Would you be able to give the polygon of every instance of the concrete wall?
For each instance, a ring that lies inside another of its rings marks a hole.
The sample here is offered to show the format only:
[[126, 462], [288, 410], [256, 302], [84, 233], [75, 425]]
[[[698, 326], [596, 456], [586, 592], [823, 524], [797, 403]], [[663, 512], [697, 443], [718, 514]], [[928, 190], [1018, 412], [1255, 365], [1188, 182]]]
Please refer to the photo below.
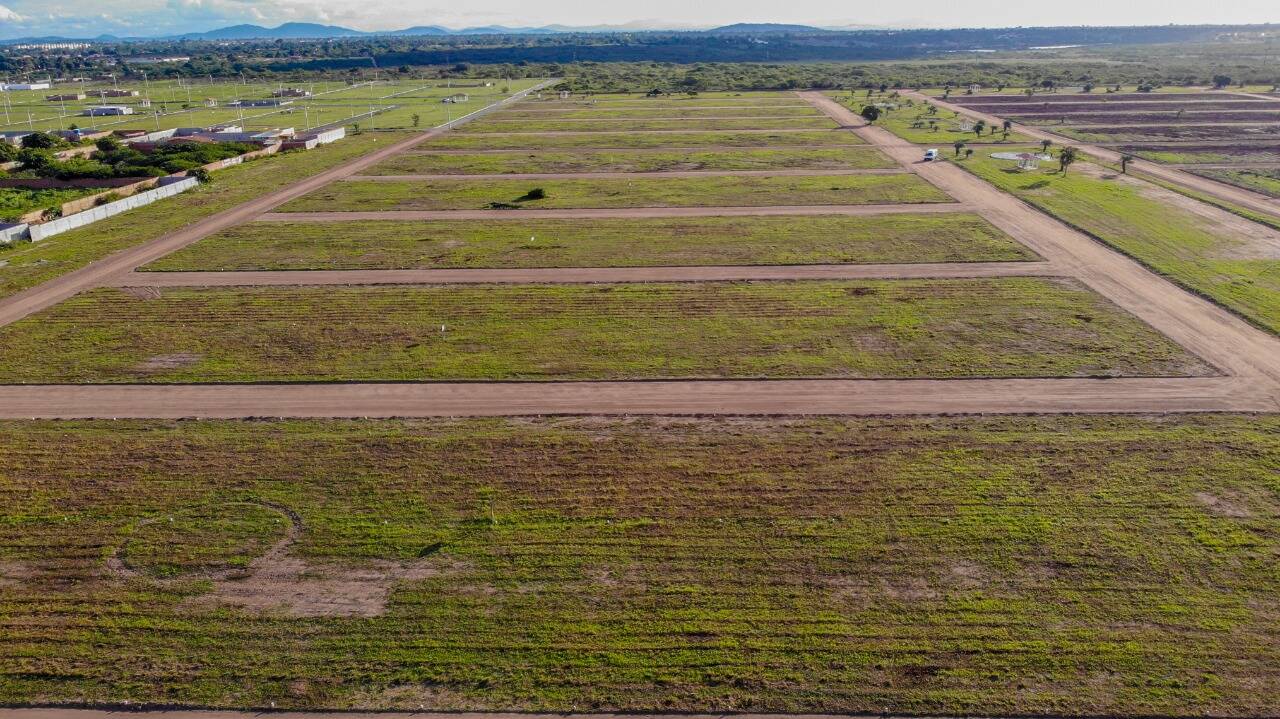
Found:
[[17, 224], [0, 224], [0, 245], [5, 245], [12, 244], [14, 241], [24, 239], [29, 235], [29, 225], [25, 223]]
[[159, 200], [190, 190], [200, 184], [193, 178], [184, 178], [179, 181], [139, 193], [117, 201], [94, 207], [70, 216], [38, 225], [34, 225], [29, 228], [30, 236], [33, 242], [42, 240], [48, 237], [75, 229], [123, 212], [147, 205]]

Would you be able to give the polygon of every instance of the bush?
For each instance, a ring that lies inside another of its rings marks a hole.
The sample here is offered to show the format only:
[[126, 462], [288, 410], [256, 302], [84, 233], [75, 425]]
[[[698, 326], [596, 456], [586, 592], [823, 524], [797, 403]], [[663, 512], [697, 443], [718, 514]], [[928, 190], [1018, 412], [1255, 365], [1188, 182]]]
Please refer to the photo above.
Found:
[[526, 193], [525, 195], [518, 199], [518, 201], [529, 201], [546, 199], [547, 194], [543, 188], [533, 188]]
[[22, 138], [22, 147], [29, 149], [44, 149], [46, 150], [55, 149], [66, 145], [67, 143], [58, 137], [48, 133], [42, 132], [35, 132]]
[[213, 180], [212, 174], [207, 170], [202, 167], [191, 170], [188, 174], [188, 176], [194, 178], [202, 185], [212, 184]]

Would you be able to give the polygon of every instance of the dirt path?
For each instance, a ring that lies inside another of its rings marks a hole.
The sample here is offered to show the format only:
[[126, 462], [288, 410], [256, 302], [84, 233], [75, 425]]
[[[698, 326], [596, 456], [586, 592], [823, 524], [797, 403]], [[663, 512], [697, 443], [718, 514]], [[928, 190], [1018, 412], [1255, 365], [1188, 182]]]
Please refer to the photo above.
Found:
[[[441, 128], [436, 128], [389, 145], [383, 148], [201, 220], [175, 232], [119, 252], [29, 289], [0, 300], [0, 327], [9, 324], [91, 288], [102, 284], [114, 275], [130, 271], [215, 233], [243, 223], [288, 201], [309, 193], [348, 175], [355, 174], [417, 145], [429, 138], [446, 131]], [[548, 81], [510, 97], [472, 115], [467, 119], [473, 119], [504, 105], [514, 102]]]
[[[537, 154], [579, 154], [592, 153], [615, 154], [639, 154], [732, 152], [781, 151], [845, 150], [867, 152], [870, 148], [865, 145], [843, 144], [827, 145], [764, 145], [754, 146], [726, 145], [672, 146], [652, 147], [593, 147], [577, 146], [562, 148], [539, 149]], [[528, 150], [519, 148], [489, 149], [432, 149], [428, 146], [407, 151], [405, 155], [419, 156], [448, 155], [487, 155], [530, 154]]]
[[[1191, 174], [1182, 170], [1142, 159], [1135, 159], [1129, 165], [1131, 173], [1140, 173], [1253, 210], [1280, 218], [1280, 202], [1267, 196]], [[1060, 145], [1068, 145], [1108, 162], [1118, 163], [1123, 154], [1102, 145], [1082, 142], [1033, 126], [1016, 124], [1017, 131], [1040, 140], [1049, 140]], [[969, 116], [1000, 124], [1002, 118], [931, 98], [914, 91], [907, 91], [902, 94], [918, 101], [929, 101], [942, 108], [960, 112]], [[1168, 144], [1162, 141], [1150, 141], [1142, 143], [1126, 142], [1107, 145]], [[1202, 141], [1194, 144], [1208, 144]]]
[[916, 279], [1027, 276], [1048, 276], [1059, 274], [1050, 262], [974, 262], [969, 263], [695, 266], [594, 267], [495, 269], [338, 270], [187, 272], [134, 272], [119, 276], [112, 281], [112, 286], [123, 287], [295, 286], [300, 285], [361, 285], [463, 283], [571, 283], [839, 279], [880, 279], [901, 278]]
[[254, 219], [259, 221], [280, 222], [325, 222], [394, 220], [399, 221], [447, 220], [552, 219], [588, 219], [743, 216], [824, 215], [868, 216], [892, 214], [949, 213], [969, 210], [964, 204], [939, 202], [905, 205], [816, 205], [794, 206], [594, 208], [530, 210], [413, 210], [314, 212], [288, 212], [266, 213]]
[[0, 418], [92, 418], [395, 417], [620, 414], [880, 415], [885, 414], [1121, 412], [1280, 411], [1280, 397], [1246, 378], [1184, 379], [858, 380], [826, 380], [460, 383], [216, 385], [154, 385], [0, 386]]
[[1258, 329], [1228, 311], [1188, 293], [1121, 254], [1037, 210], [949, 162], [922, 163], [919, 148], [881, 128], [866, 126], [852, 111], [818, 92], [800, 94], [843, 124], [860, 125], [855, 132], [905, 165], [915, 165], [918, 174], [1002, 229], [1124, 309], [1136, 315], [1201, 358], [1231, 374], [1254, 379], [1260, 391], [1273, 392], [1280, 386], [1280, 339]]
[[857, 168], [835, 169], [807, 168], [784, 168], [761, 170], [695, 170], [628, 172], [607, 171], [603, 172], [518, 173], [502, 174], [421, 174], [399, 175], [353, 175], [345, 177], [342, 181], [405, 182], [448, 180], [472, 180], [481, 181], [504, 180], [605, 179], [725, 177], [795, 177], [861, 175], [899, 175], [911, 170], [896, 168]]

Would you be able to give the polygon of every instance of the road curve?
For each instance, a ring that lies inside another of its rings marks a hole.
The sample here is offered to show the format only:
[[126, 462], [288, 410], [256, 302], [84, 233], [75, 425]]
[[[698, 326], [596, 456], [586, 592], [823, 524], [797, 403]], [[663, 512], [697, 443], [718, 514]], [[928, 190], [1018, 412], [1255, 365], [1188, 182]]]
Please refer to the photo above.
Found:
[[1001, 262], [890, 264], [689, 266], [445, 269], [362, 270], [132, 272], [113, 278], [111, 285], [119, 287], [196, 287], [241, 286], [451, 284], [482, 283], [535, 283], [696, 282], [705, 281], [772, 280], [895, 279], [931, 279], [1022, 276], [1050, 276], [1059, 274], [1050, 262]]
[[828, 415], [1193, 412], [1274, 412], [1280, 410], [1280, 399], [1275, 392], [1260, 392], [1256, 381], [1237, 377], [1181, 378], [947, 380], [769, 380], [593, 382], [362, 383], [242, 385], [60, 385], [0, 386], [0, 419], [333, 417], [342, 418], [557, 415]]

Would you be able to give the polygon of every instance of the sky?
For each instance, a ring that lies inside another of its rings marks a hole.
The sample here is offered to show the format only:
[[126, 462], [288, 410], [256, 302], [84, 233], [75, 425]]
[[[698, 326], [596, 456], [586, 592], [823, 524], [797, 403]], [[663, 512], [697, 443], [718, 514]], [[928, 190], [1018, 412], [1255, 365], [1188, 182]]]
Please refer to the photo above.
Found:
[[439, 0], [279, 0], [0, 0], [0, 37], [43, 35], [90, 37], [105, 33], [126, 36], [149, 36], [207, 30], [243, 22], [270, 26], [293, 21], [335, 24], [362, 30], [393, 30], [415, 25], [441, 25], [455, 28], [494, 24], [513, 26], [571, 25], [575, 26], [624, 25], [647, 28], [697, 28], [741, 22], [773, 22], [833, 26], [942, 27], [992, 27], [1062, 25], [1105, 25], [1224, 24], [1280, 22], [1280, 3], [1275, 0], [1223, 0], [1213, 3], [1190, 0], [1084, 0], [1035, 2], [996, 0], [975, 3], [950, 0], [916, 0], [910, 3], [820, 0], [707, 0], [648, 0], [640, 4], [594, 0], [472, 0], [450, 4]]

